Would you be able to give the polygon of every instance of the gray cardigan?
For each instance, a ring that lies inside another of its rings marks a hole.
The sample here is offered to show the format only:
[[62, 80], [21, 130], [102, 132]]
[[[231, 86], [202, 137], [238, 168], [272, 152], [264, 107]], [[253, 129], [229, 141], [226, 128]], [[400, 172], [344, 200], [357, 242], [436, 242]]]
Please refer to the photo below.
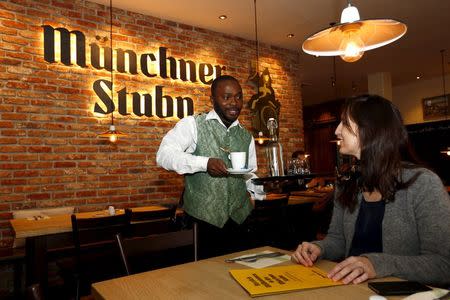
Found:
[[[450, 285], [450, 201], [449, 196], [438, 176], [427, 169], [419, 168], [415, 169], [404, 169], [403, 174], [404, 182], [419, 171], [423, 172], [408, 189], [398, 191], [395, 196], [395, 201], [386, 203], [382, 229], [383, 253], [368, 253], [361, 255], [368, 258], [372, 263], [375, 269], [377, 277], [396, 276], [404, 279], [418, 281], [426, 284], [437, 285]], [[341, 260], [348, 256], [352, 241], [357, 217], [359, 210], [359, 204], [352, 214], [335, 201], [333, 215], [328, 233], [324, 240], [314, 242], [322, 249], [321, 258], [333, 260]], [[358, 197], [359, 203], [362, 199], [362, 194]]]

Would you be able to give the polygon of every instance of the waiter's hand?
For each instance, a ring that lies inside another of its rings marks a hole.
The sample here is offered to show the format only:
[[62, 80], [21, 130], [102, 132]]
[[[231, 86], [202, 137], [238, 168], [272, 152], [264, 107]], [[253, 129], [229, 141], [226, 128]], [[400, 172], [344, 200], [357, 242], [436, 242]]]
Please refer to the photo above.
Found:
[[209, 158], [207, 165], [207, 171], [211, 176], [216, 177], [227, 176], [228, 174], [227, 168], [225, 164], [222, 159], [216, 158]]

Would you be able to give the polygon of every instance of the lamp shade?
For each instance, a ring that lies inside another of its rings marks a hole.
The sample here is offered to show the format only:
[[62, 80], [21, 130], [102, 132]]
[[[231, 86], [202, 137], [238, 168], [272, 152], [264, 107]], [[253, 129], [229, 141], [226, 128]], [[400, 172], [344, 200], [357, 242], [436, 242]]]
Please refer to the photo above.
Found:
[[[365, 51], [384, 46], [397, 40], [403, 36], [407, 30], [407, 26], [403, 23], [399, 21], [391, 19], [377, 19], [359, 20], [359, 14], [357, 10], [354, 6], [350, 6], [343, 11], [341, 23], [320, 31], [312, 35], [305, 40], [302, 46], [303, 51], [308, 54], [319, 56], [340, 56], [346, 61], [355, 61], [359, 59]], [[348, 16], [345, 11], [352, 8], [352, 16]]]
[[103, 138], [107, 138], [112, 142], [116, 142], [119, 137], [125, 137], [128, 135], [117, 130], [116, 129], [114, 125], [110, 125], [109, 130], [106, 131], [98, 135], [98, 137]]

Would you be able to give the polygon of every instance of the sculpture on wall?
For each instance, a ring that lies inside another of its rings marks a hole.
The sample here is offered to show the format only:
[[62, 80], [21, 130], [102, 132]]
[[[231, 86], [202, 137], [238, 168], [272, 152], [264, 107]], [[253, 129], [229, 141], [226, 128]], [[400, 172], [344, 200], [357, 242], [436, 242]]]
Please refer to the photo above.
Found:
[[272, 80], [268, 68], [265, 68], [261, 75], [257, 73], [248, 80], [257, 87], [257, 93], [252, 96], [248, 103], [248, 106], [251, 112], [252, 118], [252, 126], [255, 133], [262, 132], [266, 138], [269, 134], [267, 127], [267, 120], [274, 117], [279, 124], [280, 102], [275, 97], [275, 93], [272, 87]]

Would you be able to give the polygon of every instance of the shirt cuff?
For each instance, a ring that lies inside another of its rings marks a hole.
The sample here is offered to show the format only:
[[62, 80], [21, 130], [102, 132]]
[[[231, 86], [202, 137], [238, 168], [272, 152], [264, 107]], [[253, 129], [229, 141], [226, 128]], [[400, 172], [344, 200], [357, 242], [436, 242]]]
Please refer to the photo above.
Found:
[[209, 158], [210, 157], [198, 156], [197, 157], [197, 162], [199, 167], [201, 171], [206, 172], [207, 170], [207, 166]]

